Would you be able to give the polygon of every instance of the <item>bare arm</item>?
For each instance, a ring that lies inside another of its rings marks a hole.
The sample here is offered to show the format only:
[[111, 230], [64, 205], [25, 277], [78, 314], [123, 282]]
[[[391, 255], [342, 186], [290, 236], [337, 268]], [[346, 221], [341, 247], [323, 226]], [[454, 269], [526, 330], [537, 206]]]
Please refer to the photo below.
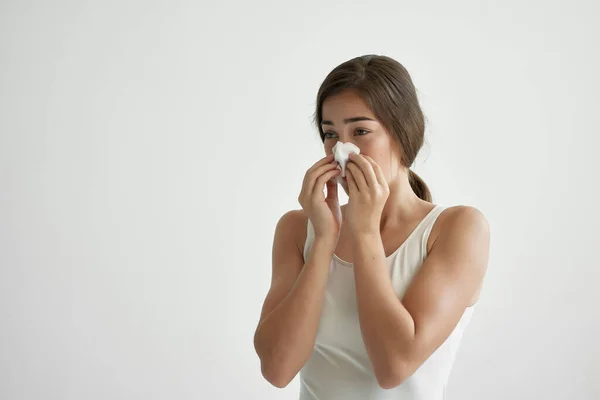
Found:
[[486, 220], [478, 210], [467, 207], [458, 207], [451, 210], [428, 256], [410, 285], [402, 300], [398, 299], [392, 287], [387, 271], [384, 252], [380, 237], [367, 235], [355, 238], [355, 273], [360, 325], [367, 350], [380, 386], [390, 388], [397, 386], [407, 378], [447, 339], [480, 287], [487, 267], [489, 242], [489, 228]]
[[261, 361], [261, 370], [264, 377], [276, 387], [285, 387], [296, 375], [311, 355], [318, 327], [331, 258], [335, 249], [335, 242], [316, 237], [307, 261], [304, 263], [302, 247], [298, 235], [306, 226], [307, 219], [302, 211], [290, 211], [281, 218], [276, 228], [272, 253], [272, 277], [271, 286], [265, 300], [254, 338], [255, 349]]

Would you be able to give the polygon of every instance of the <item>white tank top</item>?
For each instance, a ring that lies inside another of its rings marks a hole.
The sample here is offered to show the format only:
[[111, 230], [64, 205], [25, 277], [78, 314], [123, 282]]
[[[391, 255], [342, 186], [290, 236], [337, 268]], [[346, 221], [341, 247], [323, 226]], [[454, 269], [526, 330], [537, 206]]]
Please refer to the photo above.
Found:
[[[445, 398], [446, 386], [462, 334], [469, 322], [474, 306], [468, 307], [454, 330], [444, 343], [429, 357], [413, 375], [396, 388], [386, 390], [380, 387], [376, 379], [362, 339], [359, 322], [352, 264], [342, 260], [335, 255], [330, 264], [326, 291], [315, 344], [310, 358], [300, 372], [300, 400], [388, 400], [440, 400]], [[415, 274], [419, 269], [427, 255], [427, 241], [435, 221], [445, 208], [438, 205], [423, 219], [399, 248], [387, 258], [392, 285], [399, 298], [402, 298]], [[307, 230], [307, 236], [304, 248], [304, 259], [308, 259], [309, 252], [314, 238], [314, 231], [309, 219]]]

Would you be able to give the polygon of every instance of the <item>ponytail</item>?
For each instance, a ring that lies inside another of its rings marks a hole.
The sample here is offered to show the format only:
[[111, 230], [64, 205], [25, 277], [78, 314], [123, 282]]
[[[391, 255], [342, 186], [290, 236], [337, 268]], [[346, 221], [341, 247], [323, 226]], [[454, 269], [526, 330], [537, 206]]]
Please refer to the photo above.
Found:
[[428, 202], [431, 202], [432, 200], [431, 192], [423, 180], [413, 171], [409, 168], [409, 180], [411, 187], [415, 193], [419, 198]]

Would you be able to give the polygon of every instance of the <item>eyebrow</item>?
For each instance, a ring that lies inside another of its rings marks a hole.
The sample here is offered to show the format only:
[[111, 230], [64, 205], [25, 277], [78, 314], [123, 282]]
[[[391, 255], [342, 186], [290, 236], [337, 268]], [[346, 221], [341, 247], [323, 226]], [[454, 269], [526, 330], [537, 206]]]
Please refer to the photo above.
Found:
[[[359, 116], [357, 117], [347, 118], [343, 120], [344, 124], [346, 124], [361, 121], [375, 121], [375, 119], [363, 116]], [[320, 125], [332, 125], [333, 127], [334, 123], [332, 121], [328, 120], [322, 120]]]

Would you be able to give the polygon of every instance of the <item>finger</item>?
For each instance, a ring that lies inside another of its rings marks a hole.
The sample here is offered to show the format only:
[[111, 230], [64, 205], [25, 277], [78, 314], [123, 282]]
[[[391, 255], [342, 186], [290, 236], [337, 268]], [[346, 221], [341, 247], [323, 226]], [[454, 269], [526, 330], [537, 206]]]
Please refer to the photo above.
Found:
[[366, 156], [359, 154], [351, 153], [349, 159], [357, 165], [360, 169], [364, 177], [366, 182], [369, 187], [374, 187], [377, 183], [377, 177], [374, 170], [372, 165], [366, 158]]
[[334, 179], [336, 178], [334, 177], [326, 182], [327, 192], [326, 201], [332, 201], [337, 202], [339, 201], [338, 194], [338, 184]]
[[370, 157], [368, 156], [364, 156], [366, 159], [372, 166], [376, 176], [377, 180], [378, 183], [383, 186], [387, 186], [387, 182], [385, 176], [382, 171], [380, 166]]
[[361, 170], [355, 163], [351, 162], [349, 162], [346, 166], [346, 171], [351, 171], [354, 180], [358, 190], [360, 191], [364, 191], [368, 190], [368, 185], [364, 176]]
[[350, 170], [346, 170], [346, 179], [348, 186], [349, 192], [349, 196], [353, 196], [354, 194], [358, 193], [358, 189], [353, 174]]
[[319, 160], [311, 166], [308, 170], [308, 171], [312, 171], [322, 166], [332, 162], [334, 160], [334, 156], [335, 155], [332, 154], [328, 155]]
[[334, 161], [334, 156], [335, 155], [331, 154], [327, 156], [326, 156], [319, 160], [310, 167], [305, 174], [305, 178], [312, 172], [320, 167], [325, 165]]
[[325, 184], [332, 178], [338, 175], [341, 172], [337, 169], [333, 169], [333, 170], [327, 172], [323, 174], [317, 179], [313, 189], [313, 194], [316, 194], [320, 192], [322, 195]]
[[[305, 175], [304, 186], [306, 193], [312, 193], [315, 188], [316, 182], [319, 178], [324, 174], [333, 170], [339, 171], [337, 168], [337, 163], [327, 163], [314, 170], [309, 172]], [[320, 185], [321, 190], [323, 189], [323, 185]]]

